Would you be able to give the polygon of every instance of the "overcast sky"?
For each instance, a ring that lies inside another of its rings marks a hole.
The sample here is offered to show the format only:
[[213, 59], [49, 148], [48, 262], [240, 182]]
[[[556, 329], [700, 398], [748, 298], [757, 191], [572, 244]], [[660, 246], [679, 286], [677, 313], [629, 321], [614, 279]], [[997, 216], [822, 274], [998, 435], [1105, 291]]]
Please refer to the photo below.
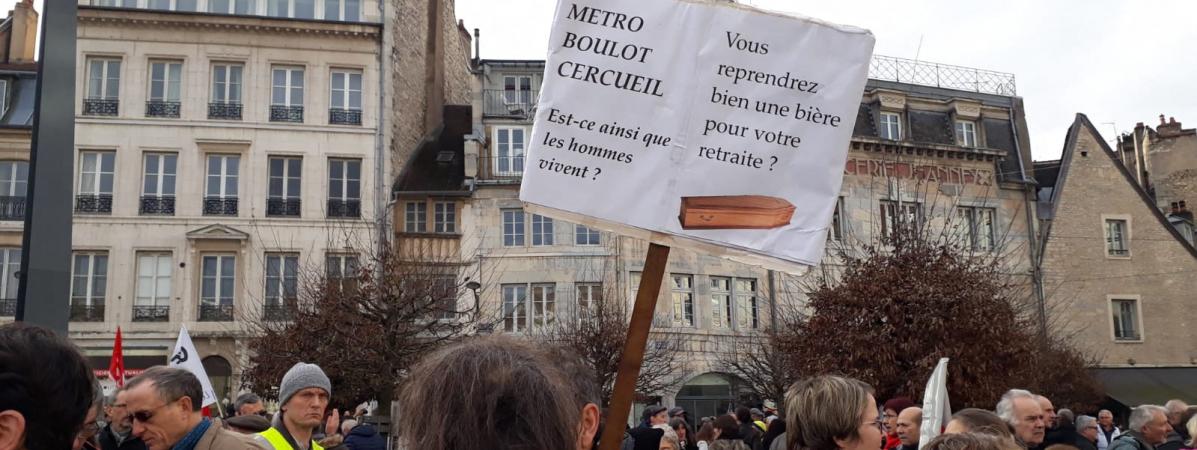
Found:
[[[1109, 141], [1114, 139], [1114, 129], [1124, 133], [1139, 122], [1154, 126], [1160, 113], [1174, 117], [1188, 128], [1197, 127], [1197, 0], [1139, 2], [1107, 0], [1068, 1], [1014, 0], [971, 2], [948, 0], [865, 1], [861, 0], [738, 0], [762, 8], [793, 13], [870, 29], [877, 37], [876, 54], [1014, 73], [1019, 95], [1025, 99], [1034, 160], [1058, 159], [1066, 132], [1077, 112], [1085, 113]], [[469, 29], [480, 28], [482, 58], [544, 59], [555, 0], [457, 0], [457, 15]]]

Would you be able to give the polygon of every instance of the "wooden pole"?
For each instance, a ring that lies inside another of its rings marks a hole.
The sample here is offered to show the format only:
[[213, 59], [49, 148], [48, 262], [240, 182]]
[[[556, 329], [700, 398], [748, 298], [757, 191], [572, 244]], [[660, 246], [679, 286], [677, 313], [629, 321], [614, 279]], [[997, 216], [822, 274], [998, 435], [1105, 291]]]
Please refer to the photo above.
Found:
[[648, 337], [670, 250], [668, 246], [650, 243], [637, 295], [632, 312], [627, 338], [619, 366], [605, 427], [600, 442], [600, 450], [618, 450], [623, 440], [624, 430], [632, 406], [636, 382], [642, 365]]

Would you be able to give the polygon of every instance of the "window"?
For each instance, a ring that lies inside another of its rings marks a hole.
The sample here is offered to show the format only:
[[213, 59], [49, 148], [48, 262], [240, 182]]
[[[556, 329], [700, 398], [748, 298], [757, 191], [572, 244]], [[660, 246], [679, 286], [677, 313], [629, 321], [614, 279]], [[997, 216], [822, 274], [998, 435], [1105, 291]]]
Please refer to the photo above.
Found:
[[1138, 315], [1138, 304], [1137, 300], [1131, 299], [1113, 299], [1111, 302], [1111, 308], [1113, 316], [1114, 339], [1117, 341], [1137, 341], [1143, 339], [1139, 330]]
[[270, 121], [303, 122], [304, 88], [304, 67], [273, 67], [272, 72], [272, 92]]
[[301, 215], [301, 187], [302, 159], [298, 157], [270, 157], [269, 162], [269, 180], [267, 208], [267, 216], [291, 216], [296, 217]]
[[958, 228], [956, 232], [963, 248], [979, 251], [992, 251], [995, 246], [994, 208], [958, 207]]
[[436, 202], [434, 205], [434, 231], [437, 233], [456, 233], [456, 202]]
[[141, 214], [173, 214], [175, 207], [175, 186], [177, 166], [177, 155], [172, 153], [148, 153], [144, 154], [143, 186], [139, 210]]
[[[17, 275], [20, 269], [22, 250], [20, 247], [4, 247], [0, 249], [0, 296], [0, 300], [11, 300], [16, 301], [19, 283]], [[15, 303], [12, 303], [13, 313], [5, 314], [0, 313], [0, 316], [9, 315], [7, 316], [15, 315]]]
[[288, 310], [284, 309], [293, 304], [297, 298], [298, 288], [298, 264], [299, 256], [295, 254], [266, 254], [265, 316], [269, 319], [286, 319]]
[[524, 172], [525, 129], [520, 127], [504, 127], [495, 129], [496, 161], [496, 170], [498, 175], [518, 175]]
[[575, 245], [588, 246], [600, 245], [600, 231], [579, 224], [575, 224]]
[[532, 329], [539, 329], [552, 324], [555, 319], [556, 312], [555, 303], [555, 284], [549, 283], [545, 284], [535, 284], [531, 285], [532, 299], [531, 305], [532, 309], [530, 316]]
[[736, 322], [739, 330], [743, 330], [756, 329], [760, 328], [758, 297], [756, 295], [756, 280], [752, 279], [742, 279], [736, 278], [733, 284], [733, 294], [735, 299], [736, 309]]
[[112, 58], [87, 58], [87, 87], [83, 107], [83, 115], [116, 116], [118, 111], [121, 60]]
[[137, 258], [137, 283], [134, 307], [168, 307], [172, 296], [172, 257], [170, 253], [138, 253]]
[[958, 120], [955, 123], [955, 129], [956, 141], [958, 145], [968, 147], [977, 147], [976, 123], [972, 121]]
[[208, 197], [223, 198], [237, 198], [238, 192], [239, 155], [208, 155], [207, 195]]
[[422, 233], [427, 231], [426, 227], [427, 221], [426, 215], [427, 215], [426, 207], [424, 202], [407, 202], [405, 205], [405, 232], [412, 233]]
[[80, 155], [80, 171], [76, 211], [90, 213], [111, 213], [114, 172], [114, 152], [106, 152], [84, 151]]
[[295, 18], [304, 19], [315, 19], [315, 0], [267, 0], [267, 15], [275, 17]]
[[453, 320], [457, 318], [459, 313], [457, 302], [457, 286], [456, 277], [452, 275], [440, 275], [432, 277], [429, 295], [434, 313], [430, 316], [436, 320]]
[[25, 197], [27, 192], [28, 174], [29, 162], [21, 161], [0, 161], [0, 197]]
[[152, 9], [178, 11], [197, 11], [197, 0], [147, 0], [147, 8]]
[[890, 236], [894, 231], [906, 228], [915, 229], [921, 226], [921, 204], [914, 202], [904, 202], [883, 200], [880, 202], [881, 218], [882, 236]]
[[508, 247], [525, 245], [525, 215], [523, 211], [519, 209], [511, 209], [509, 210], [502, 210], [503, 236], [503, 245]]
[[504, 76], [504, 99], [507, 104], [512, 105], [527, 105], [531, 103], [532, 88], [531, 87], [531, 76]]
[[150, 83], [149, 102], [180, 102], [181, 94], [182, 62], [174, 61], [152, 61], [150, 64]]
[[362, 107], [362, 73], [359, 71], [333, 70], [331, 76], [331, 83], [330, 104], [332, 108], [361, 111]]
[[217, 13], [247, 15], [256, 13], [255, 3], [254, 0], [209, 0], [209, 12]]
[[843, 241], [844, 231], [843, 197], [838, 197], [833, 212], [833, 217], [830, 225], [829, 238], [834, 241]]
[[518, 284], [516, 285], [502, 285], [503, 306], [504, 318], [504, 331], [513, 333], [526, 331], [528, 326], [527, 303], [528, 286], [524, 284]]
[[97, 0], [93, 3], [97, 6], [108, 7], [114, 7], [137, 8], [137, 0]]
[[880, 137], [884, 139], [895, 140], [902, 140], [902, 133], [901, 116], [897, 113], [882, 112], [880, 118]]
[[226, 63], [213, 64], [212, 87], [212, 93], [211, 98], [213, 103], [228, 103], [241, 104], [244, 66], [240, 64]]
[[356, 21], [360, 21], [360, 0], [325, 0], [325, 5], [324, 20]]
[[1129, 256], [1129, 250], [1128, 243], [1129, 237], [1127, 233], [1127, 220], [1107, 219], [1105, 222], [1105, 229], [1107, 248], [1107, 254], [1110, 256], [1117, 256], [1122, 257]]
[[92, 252], [76, 252], [73, 259], [71, 297], [71, 319], [85, 321], [103, 321], [103, 309], [105, 301], [108, 258], [106, 253]]
[[231, 321], [233, 317], [233, 307], [235, 299], [235, 277], [236, 261], [234, 255], [203, 255], [201, 265], [200, 312], [199, 321]]
[[730, 329], [732, 324], [732, 310], [731, 279], [724, 277], [711, 277], [711, 325], [713, 329]]
[[602, 301], [602, 283], [575, 283], [575, 293], [576, 307], [578, 312], [589, 310], [595, 307], [598, 303]]
[[329, 189], [328, 212], [329, 217], [360, 217], [361, 213], [361, 160], [339, 159], [329, 159]]
[[693, 316], [694, 312], [692, 275], [687, 275], [671, 274], [672, 290], [671, 288], [673, 311], [672, 326], [679, 327], [692, 327], [694, 324]]
[[353, 255], [339, 254], [331, 254], [326, 257], [326, 266], [327, 280], [329, 284], [343, 290], [351, 286], [356, 286], [356, 281], [359, 269], [358, 260], [357, 256]]
[[641, 281], [642, 272], [629, 272], [629, 278], [628, 280], [630, 293], [630, 297], [633, 301], [637, 298], [639, 286]]
[[550, 218], [534, 214], [531, 219], [532, 227], [532, 246], [547, 246], [554, 245], [554, 233], [553, 220]]

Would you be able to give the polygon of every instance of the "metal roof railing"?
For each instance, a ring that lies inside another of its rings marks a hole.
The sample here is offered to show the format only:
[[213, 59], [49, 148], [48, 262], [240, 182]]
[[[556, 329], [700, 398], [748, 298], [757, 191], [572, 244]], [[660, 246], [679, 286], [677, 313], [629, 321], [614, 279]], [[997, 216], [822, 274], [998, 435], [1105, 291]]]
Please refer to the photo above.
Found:
[[870, 63], [869, 78], [881, 80], [952, 89], [1007, 96], [1016, 96], [1016, 90], [1014, 74], [960, 66], [934, 63], [879, 55], [874, 55]]

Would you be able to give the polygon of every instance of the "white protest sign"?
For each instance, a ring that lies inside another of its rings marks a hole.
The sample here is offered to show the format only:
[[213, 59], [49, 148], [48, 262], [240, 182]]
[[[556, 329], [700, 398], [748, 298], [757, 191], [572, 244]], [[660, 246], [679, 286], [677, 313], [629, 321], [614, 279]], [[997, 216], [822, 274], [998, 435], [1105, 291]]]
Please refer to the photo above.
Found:
[[202, 386], [203, 394], [203, 400], [201, 406], [207, 406], [216, 402], [216, 396], [202, 363], [201, 359], [190, 337], [185, 325], [182, 325], [174, 350], [169, 359], [168, 366], [184, 369], [194, 374], [199, 380]]
[[530, 211], [581, 222], [671, 245], [734, 250], [732, 254], [793, 267], [817, 264], [822, 257], [829, 225], [840, 188], [850, 140], [875, 40], [868, 31], [762, 11], [731, 3], [666, 0], [559, 0], [520, 196]]
[[952, 414], [947, 389], [947, 369], [949, 358], [941, 358], [928, 381], [926, 388], [922, 409], [922, 420], [920, 428], [920, 440], [918, 446], [922, 448], [933, 439], [941, 434], [942, 429], [950, 419]]

